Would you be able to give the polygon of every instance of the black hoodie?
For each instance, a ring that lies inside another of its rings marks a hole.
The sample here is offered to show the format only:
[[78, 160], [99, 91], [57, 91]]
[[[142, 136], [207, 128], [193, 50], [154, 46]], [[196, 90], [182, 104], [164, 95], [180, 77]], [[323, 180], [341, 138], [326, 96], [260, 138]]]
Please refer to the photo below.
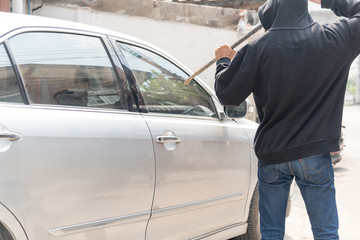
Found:
[[252, 91], [259, 115], [260, 123], [255, 138], [255, 151], [259, 160], [259, 166], [263, 166], [281, 163], [338, 150], [341, 129], [343, 105], [347, 79], [351, 63], [360, 52], [360, 0], [322, 0], [322, 8], [330, 8], [339, 16], [348, 17], [332, 24], [321, 25], [313, 21], [308, 12], [308, 0], [268, 0], [259, 10], [259, 18], [266, 31], [261, 37], [246, 45], [237, 52], [233, 60], [226, 58], [218, 59], [215, 80], [215, 92], [223, 105], [239, 105]]

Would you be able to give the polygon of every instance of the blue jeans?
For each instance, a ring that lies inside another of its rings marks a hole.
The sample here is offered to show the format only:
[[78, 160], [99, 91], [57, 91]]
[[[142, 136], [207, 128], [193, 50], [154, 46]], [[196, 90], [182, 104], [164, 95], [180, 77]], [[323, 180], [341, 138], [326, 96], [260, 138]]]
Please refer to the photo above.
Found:
[[305, 203], [308, 215], [311, 223], [313, 235], [315, 240], [338, 240], [338, 217], [335, 196], [334, 175], [330, 153], [327, 154], [309, 157], [286, 163], [262, 167], [258, 168], [260, 227], [262, 236], [262, 240], [283, 240], [285, 232], [285, 226], [286, 210], [289, 192], [291, 184], [294, 178], [300, 190]]

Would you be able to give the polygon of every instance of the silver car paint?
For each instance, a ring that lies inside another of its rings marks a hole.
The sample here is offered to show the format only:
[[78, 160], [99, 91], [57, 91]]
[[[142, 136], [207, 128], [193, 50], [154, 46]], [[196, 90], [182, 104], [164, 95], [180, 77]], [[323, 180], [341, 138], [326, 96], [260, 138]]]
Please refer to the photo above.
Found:
[[[12, 131], [16, 131], [21, 134], [22, 140], [13, 142], [9, 150], [1, 153], [0, 184], [1, 203], [8, 207], [27, 231], [30, 239], [49, 239], [49, 229], [51, 235], [58, 236], [71, 233], [78, 233], [61, 239], [95, 239], [95, 236], [104, 236], [98, 239], [143, 239], [146, 225], [150, 212], [154, 189], [155, 173], [154, 158], [151, 137], [144, 121], [140, 115], [117, 112], [92, 111], [75, 109], [31, 107], [25, 106], [0, 106], [1, 116], [1, 125]], [[114, 218], [118, 218], [120, 223], [127, 223], [128, 219], [120, 219], [133, 216], [131, 227], [127, 224], [117, 224], [117, 227], [110, 228], [114, 223]], [[94, 221], [103, 221], [98, 231], [86, 232], [96, 227]], [[81, 224], [82, 228], [75, 228]]]
[[[246, 229], [246, 222], [250, 200], [256, 181], [256, 158], [250, 158], [253, 133], [256, 125], [243, 118], [237, 121], [214, 119], [210, 120], [186, 118], [171, 118], [148, 115], [142, 116], [135, 113], [60, 107], [30, 106], [0, 104], [0, 124], [10, 130], [21, 134], [22, 140], [11, 143], [9, 150], [0, 154], [2, 165], [0, 176], [0, 202], [6, 206], [18, 220], [27, 233], [29, 238], [38, 240], [57, 239], [71, 240], [76, 239], [145, 239], [145, 230], [147, 222], [152, 214], [148, 228], [147, 239], [185, 239], [192, 238], [221, 239], [243, 233]], [[188, 70], [175, 60], [158, 49], [139, 40], [110, 31], [84, 25], [55, 20], [43, 21], [21, 16], [17, 16], [10, 26], [0, 28], [1, 41], [16, 33], [42, 28], [45, 32], [55, 26], [54, 31], [74, 32], [85, 31], [96, 36], [107, 34], [118, 40], [143, 46], [161, 54], [188, 72]], [[156, 142], [156, 137], [162, 134], [169, 129], [182, 139], [174, 150], [166, 150], [164, 145]], [[28, 29], [21, 29], [6, 36], [3, 33], [24, 25], [28, 25]], [[213, 91], [196, 79], [213, 96]], [[6, 223], [7, 219], [0, 216], [0, 220]], [[224, 159], [224, 154], [230, 158]]]
[[156, 188], [152, 216], [148, 228], [147, 239], [187, 239], [191, 237], [201, 235], [206, 227], [207, 231], [212, 231], [238, 223], [243, 222], [244, 210], [250, 181], [249, 140], [243, 128], [232, 121], [224, 121], [208, 119], [186, 119], [158, 116], [144, 116], [154, 138], [162, 135], [164, 131], [169, 130], [181, 139], [174, 150], [167, 150], [163, 144], [155, 143], [156, 169]]

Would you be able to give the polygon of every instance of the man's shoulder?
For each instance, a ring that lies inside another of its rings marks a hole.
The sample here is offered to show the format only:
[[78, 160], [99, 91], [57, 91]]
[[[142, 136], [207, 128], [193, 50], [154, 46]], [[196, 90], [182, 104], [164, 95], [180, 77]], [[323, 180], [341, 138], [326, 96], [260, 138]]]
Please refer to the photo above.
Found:
[[250, 42], [249, 43], [250, 45], [254, 45], [261, 44], [265, 42], [269, 39], [270, 35], [270, 31], [263, 31], [258, 34], [257, 34], [253, 37], [252, 37]]
[[266, 47], [269, 43], [271, 36], [270, 37], [271, 33], [268, 31], [264, 31], [266, 32], [262, 32], [260, 36], [260, 34], [250, 39], [250, 40], [247, 45], [249, 45], [246, 47], [250, 50], [248, 51], [259, 51], [264, 47]]

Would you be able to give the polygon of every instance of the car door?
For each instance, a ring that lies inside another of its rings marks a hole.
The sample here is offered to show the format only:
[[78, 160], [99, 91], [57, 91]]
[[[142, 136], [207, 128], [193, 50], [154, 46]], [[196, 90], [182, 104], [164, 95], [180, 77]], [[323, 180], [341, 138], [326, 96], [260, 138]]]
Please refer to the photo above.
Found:
[[[0, 69], [1, 73], [0, 108], [0, 157], [1, 161], [0, 176], [0, 202], [8, 208], [18, 219], [30, 239], [42, 240], [59, 238], [65, 240], [79, 239], [94, 240], [145, 239], [145, 230], [150, 214], [153, 197], [155, 176], [155, 165], [151, 136], [145, 122], [139, 113], [129, 111], [127, 98], [124, 94], [123, 74], [119, 62], [112, 62], [109, 56], [111, 49], [106, 50], [106, 37], [63, 32], [58, 29], [40, 29], [29, 32], [18, 33], [8, 39], [5, 44], [0, 45], [1, 56]], [[16, 72], [24, 83], [19, 85], [15, 77]], [[8, 52], [14, 61], [12, 65], [9, 60]]]
[[250, 175], [250, 143], [242, 125], [229, 119], [224, 121], [220, 119], [212, 98], [205, 88], [194, 80], [187, 86], [182, 83], [189, 76], [182, 70], [169, 60], [150, 50], [124, 43], [118, 42], [117, 45], [126, 59], [125, 65], [131, 69], [137, 82], [144, 101], [144, 111], [143, 115], [150, 129], [152, 135], [156, 159], [156, 187], [151, 219], [147, 231], [147, 240], [170, 239], [188, 239], [203, 236], [241, 225], [244, 219], [246, 199], [248, 194]]

